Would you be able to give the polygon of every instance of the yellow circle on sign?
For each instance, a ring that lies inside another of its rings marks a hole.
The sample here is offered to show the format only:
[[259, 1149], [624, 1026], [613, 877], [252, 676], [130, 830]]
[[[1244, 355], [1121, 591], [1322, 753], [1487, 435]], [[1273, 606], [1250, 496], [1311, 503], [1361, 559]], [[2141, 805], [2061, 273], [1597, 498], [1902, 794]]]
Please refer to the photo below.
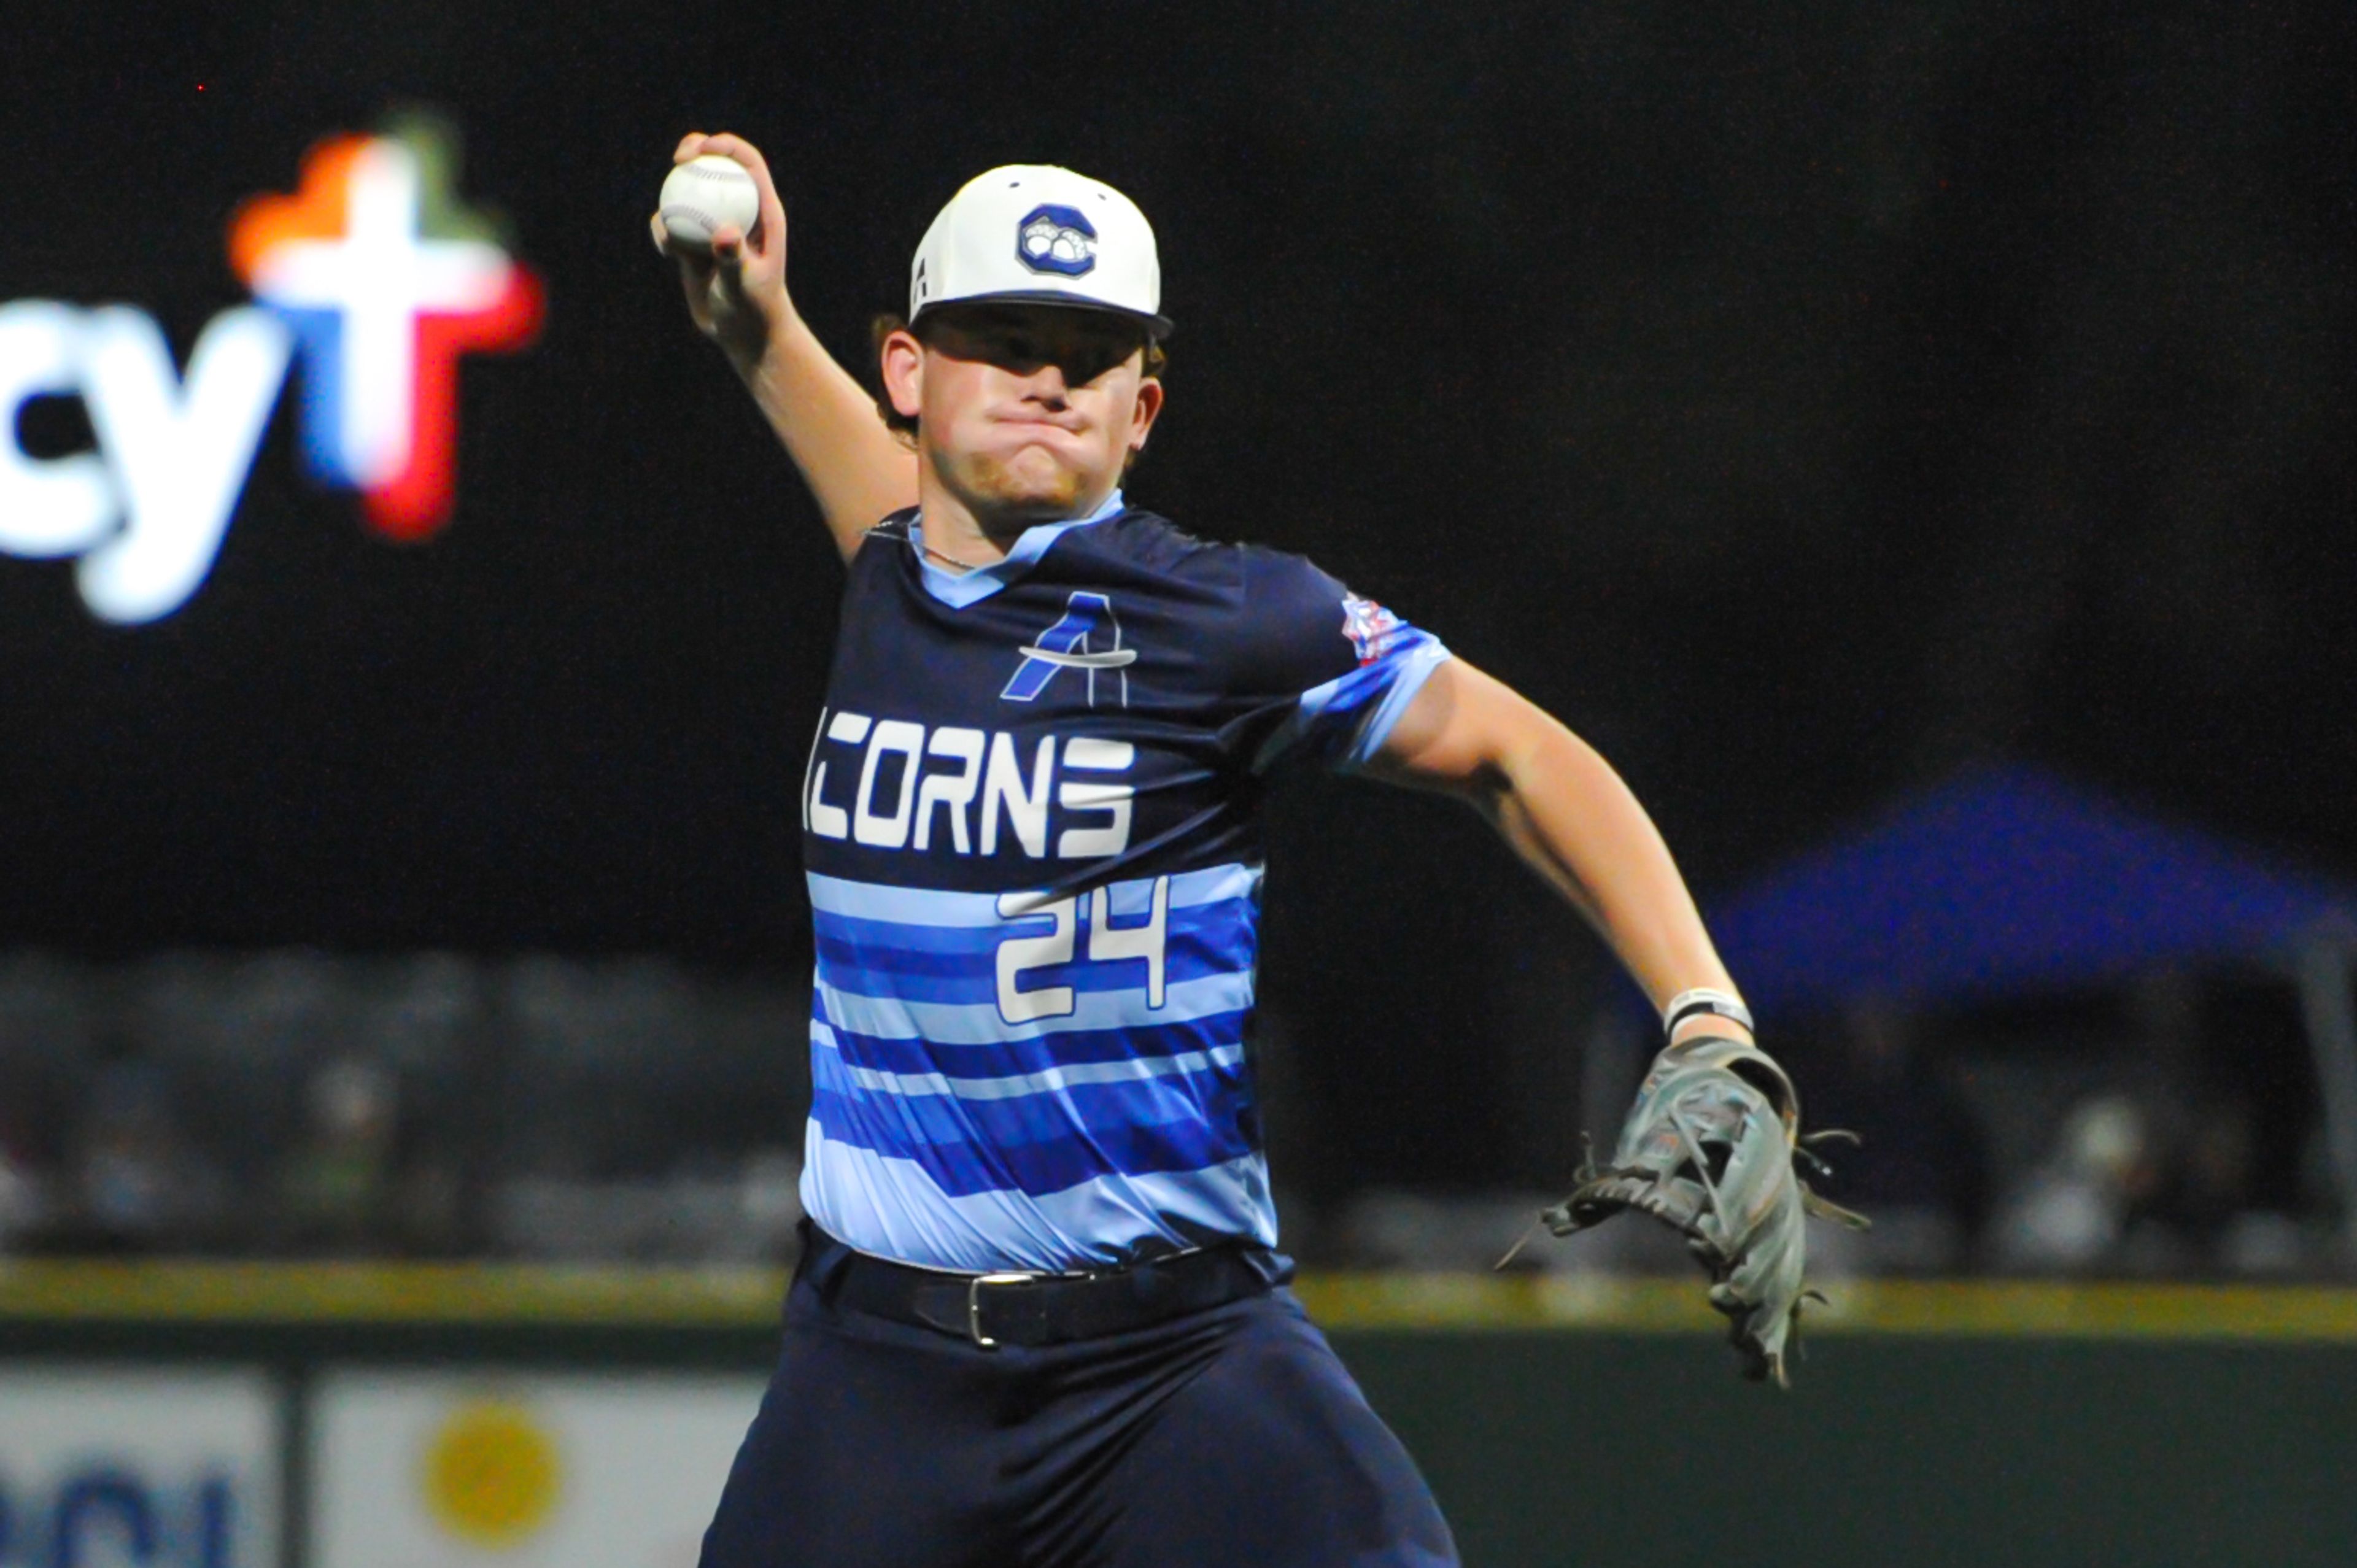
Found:
[[428, 1506], [444, 1527], [456, 1536], [481, 1547], [502, 1548], [514, 1546], [542, 1526], [552, 1513], [560, 1487], [560, 1466], [554, 1442], [525, 1409], [512, 1403], [486, 1402], [462, 1406], [450, 1415], [427, 1446], [422, 1480]]

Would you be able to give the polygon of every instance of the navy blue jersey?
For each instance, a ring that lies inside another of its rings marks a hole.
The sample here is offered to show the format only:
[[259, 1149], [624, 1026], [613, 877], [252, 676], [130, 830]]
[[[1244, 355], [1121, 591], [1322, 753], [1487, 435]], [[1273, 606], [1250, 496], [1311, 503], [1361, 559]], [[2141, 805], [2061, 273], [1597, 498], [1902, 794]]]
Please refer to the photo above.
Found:
[[829, 693], [802, 782], [804, 843], [817, 950], [812, 1030], [814, 1091], [802, 1198], [817, 1223], [861, 1251], [962, 1272], [1092, 1267], [1243, 1236], [1274, 1246], [1275, 1222], [1244, 1045], [1253, 1009], [1262, 856], [1259, 809], [1272, 768], [1297, 757], [1350, 768], [1373, 754], [1446, 650], [1295, 555], [1193, 539], [1115, 496], [1090, 518], [1028, 529], [1001, 564], [957, 575], [929, 564], [914, 513], [886, 520], [852, 557]]

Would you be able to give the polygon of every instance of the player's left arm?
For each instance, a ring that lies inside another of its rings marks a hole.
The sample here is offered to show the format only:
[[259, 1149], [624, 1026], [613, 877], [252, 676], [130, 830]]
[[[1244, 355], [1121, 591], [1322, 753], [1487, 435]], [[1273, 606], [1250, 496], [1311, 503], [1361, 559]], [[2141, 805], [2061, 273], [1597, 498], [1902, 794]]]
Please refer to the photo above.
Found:
[[[1469, 800], [1488, 818], [1519, 855], [1561, 893], [1600, 934], [1658, 1009], [1684, 990], [1704, 987], [1736, 993], [1660, 832], [1621, 779], [1592, 747], [1534, 703], [1459, 658], [1434, 669], [1365, 769], [1399, 783], [1445, 791]], [[1735, 1019], [1702, 1014], [1681, 1023], [1679, 1036], [1703, 1031], [1749, 1039]]]

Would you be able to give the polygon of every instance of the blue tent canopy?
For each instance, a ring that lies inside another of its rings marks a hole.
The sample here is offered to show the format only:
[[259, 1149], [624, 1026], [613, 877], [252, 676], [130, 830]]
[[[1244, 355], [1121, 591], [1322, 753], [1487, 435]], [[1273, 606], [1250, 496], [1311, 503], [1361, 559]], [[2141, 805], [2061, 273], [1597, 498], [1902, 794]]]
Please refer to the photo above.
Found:
[[2191, 829], [2161, 823], [2041, 769], [2014, 766], [1975, 769], [1926, 793], [1865, 832], [1795, 860], [1709, 912], [1715, 941], [1749, 1001], [1763, 1011], [1782, 1012], [1870, 994], [1921, 1002], [1984, 999], [2097, 982], [2145, 965], [2282, 953], [2319, 929], [2349, 928], [2357, 896]]

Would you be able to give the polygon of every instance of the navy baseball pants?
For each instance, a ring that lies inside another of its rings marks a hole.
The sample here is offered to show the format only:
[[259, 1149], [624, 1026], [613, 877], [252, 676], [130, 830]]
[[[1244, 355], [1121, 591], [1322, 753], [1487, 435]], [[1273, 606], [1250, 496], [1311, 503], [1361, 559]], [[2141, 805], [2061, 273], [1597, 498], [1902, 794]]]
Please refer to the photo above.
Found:
[[993, 1348], [834, 1305], [824, 1288], [841, 1244], [821, 1241], [789, 1293], [780, 1363], [733, 1466], [702, 1551], [702, 1568], [1445, 1568], [1458, 1559], [1427, 1485], [1289, 1292], [1281, 1287], [1133, 1332], [1049, 1347]]

